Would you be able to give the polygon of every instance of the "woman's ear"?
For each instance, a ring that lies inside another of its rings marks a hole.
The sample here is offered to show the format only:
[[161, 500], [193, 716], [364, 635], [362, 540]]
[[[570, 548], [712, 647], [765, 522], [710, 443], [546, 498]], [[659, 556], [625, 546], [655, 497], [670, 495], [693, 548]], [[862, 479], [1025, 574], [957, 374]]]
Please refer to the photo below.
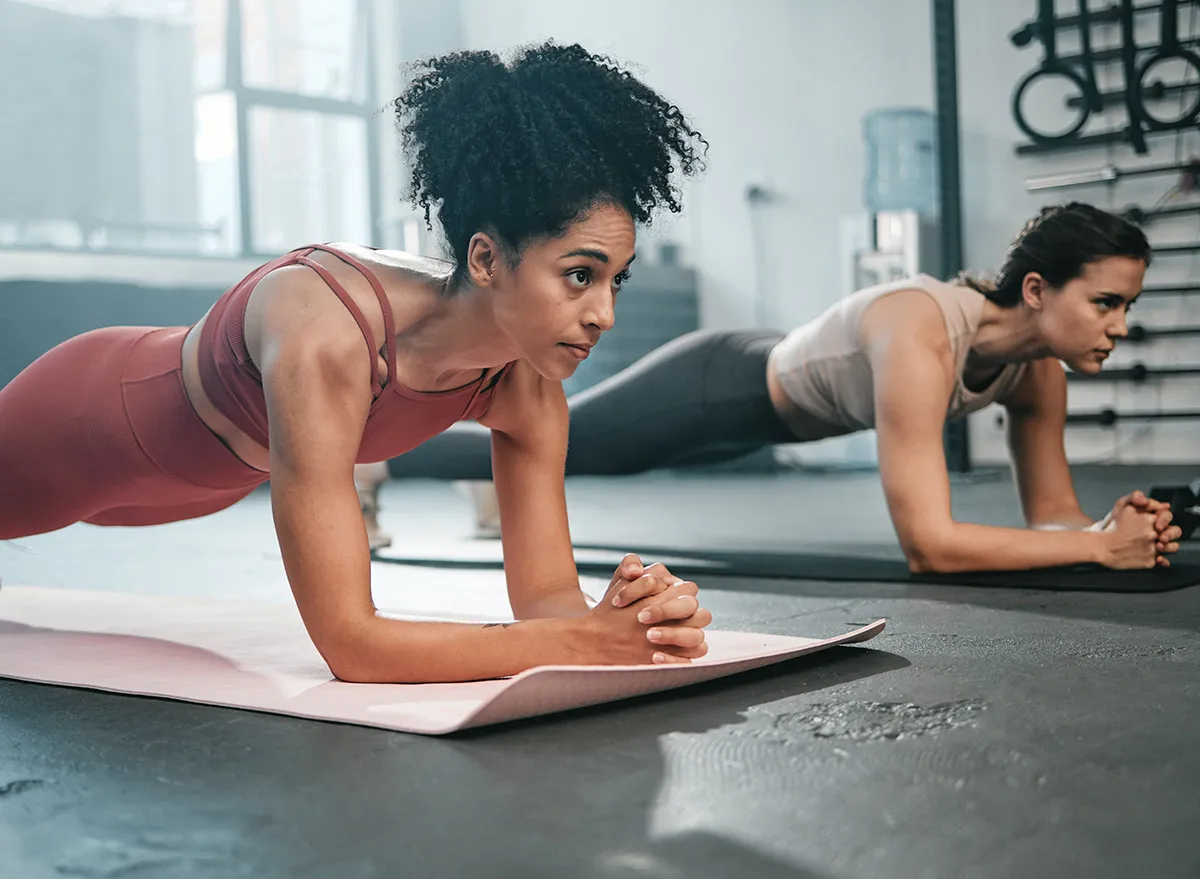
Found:
[[1022, 283], [1022, 300], [1027, 307], [1034, 311], [1040, 311], [1044, 306], [1044, 300], [1048, 290], [1048, 286], [1044, 278], [1038, 272], [1028, 272], [1024, 277]]
[[467, 256], [467, 272], [476, 286], [483, 287], [490, 287], [496, 271], [502, 258], [501, 250], [497, 241], [486, 233], [477, 232], [472, 237], [468, 245]]

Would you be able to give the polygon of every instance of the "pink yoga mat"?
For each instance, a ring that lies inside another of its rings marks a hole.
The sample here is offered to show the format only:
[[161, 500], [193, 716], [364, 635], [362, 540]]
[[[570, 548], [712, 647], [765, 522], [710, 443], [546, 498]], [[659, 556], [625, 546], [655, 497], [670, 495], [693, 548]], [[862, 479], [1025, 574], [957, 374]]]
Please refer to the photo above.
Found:
[[710, 655], [689, 666], [542, 666], [507, 679], [451, 684], [349, 684], [334, 680], [304, 630], [298, 612], [293, 605], [242, 602], [42, 588], [5, 586], [0, 592], [0, 677], [232, 707], [426, 734], [439, 734], [628, 698], [727, 676], [833, 646], [869, 640], [885, 628], [882, 620], [827, 640], [709, 630]]

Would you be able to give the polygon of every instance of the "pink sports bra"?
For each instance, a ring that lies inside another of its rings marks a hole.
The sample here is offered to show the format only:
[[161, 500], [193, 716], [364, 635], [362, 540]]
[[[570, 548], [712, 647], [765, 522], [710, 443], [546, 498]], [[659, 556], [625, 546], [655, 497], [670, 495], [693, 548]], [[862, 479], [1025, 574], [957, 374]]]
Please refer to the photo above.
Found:
[[479, 419], [487, 412], [498, 382], [513, 364], [507, 364], [485, 384], [486, 371], [469, 384], [445, 391], [416, 391], [396, 380], [396, 341], [394, 317], [380, 281], [367, 266], [347, 254], [326, 245], [308, 245], [261, 266], [223, 294], [213, 306], [202, 329], [198, 354], [201, 384], [213, 405], [238, 428], [264, 447], [269, 447], [268, 421], [261, 374], [248, 355], [244, 335], [244, 319], [248, 299], [258, 281], [276, 268], [303, 264], [318, 273], [359, 324], [373, 363], [379, 349], [367, 320], [346, 290], [326, 268], [309, 257], [314, 251], [326, 251], [359, 271], [372, 287], [381, 308], [384, 322], [387, 381], [381, 383], [372, 369], [372, 402], [357, 459], [359, 463], [385, 460], [400, 455], [450, 427], [455, 421]]

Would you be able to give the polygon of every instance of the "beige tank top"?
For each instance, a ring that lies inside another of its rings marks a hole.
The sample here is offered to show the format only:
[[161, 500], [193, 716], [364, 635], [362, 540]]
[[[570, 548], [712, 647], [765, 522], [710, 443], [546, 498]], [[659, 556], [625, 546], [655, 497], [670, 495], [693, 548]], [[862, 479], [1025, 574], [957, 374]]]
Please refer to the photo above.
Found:
[[799, 439], [812, 440], [874, 428], [875, 417], [872, 369], [859, 343], [859, 328], [863, 313], [878, 299], [898, 292], [916, 289], [926, 292], [940, 307], [947, 327], [957, 377], [947, 408], [946, 420], [960, 418], [986, 406], [1010, 392], [1025, 371], [1025, 363], [1007, 364], [987, 387], [978, 392], [969, 390], [961, 380], [966, 361], [979, 324], [985, 300], [983, 295], [968, 287], [947, 283], [923, 274], [867, 288], [845, 297], [818, 318], [792, 331], [772, 350], [771, 361], [777, 380], [788, 398], [812, 420], [812, 434]]

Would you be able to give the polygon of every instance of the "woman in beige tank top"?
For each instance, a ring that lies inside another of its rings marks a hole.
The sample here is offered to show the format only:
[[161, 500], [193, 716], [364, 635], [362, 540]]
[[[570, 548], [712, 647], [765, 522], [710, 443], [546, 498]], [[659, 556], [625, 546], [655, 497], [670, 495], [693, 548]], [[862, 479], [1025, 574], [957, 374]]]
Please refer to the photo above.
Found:
[[[1105, 518], [1095, 523], [1079, 508], [1063, 443], [1067, 390], [1063, 365], [1082, 374], [1095, 374], [1126, 331], [1126, 311], [1140, 293], [1151, 250], [1143, 233], [1125, 220], [1088, 205], [1076, 203], [1046, 208], [1016, 236], [994, 284], [965, 277], [948, 284], [924, 275], [859, 291], [785, 336], [767, 332], [698, 332], [676, 339], [612, 378], [571, 398], [567, 475], [623, 474], [691, 461], [730, 458], [763, 445], [807, 441], [876, 428], [882, 484], [901, 546], [915, 571], [1011, 570], [1092, 562], [1119, 569], [1165, 566], [1180, 537], [1166, 506], [1135, 492], [1119, 499]], [[953, 520], [943, 441], [944, 424], [996, 401], [1007, 409], [1008, 442], [1028, 531], [963, 523]], [[490, 478], [487, 433], [464, 424], [391, 463], [392, 475], [477, 480]]]

